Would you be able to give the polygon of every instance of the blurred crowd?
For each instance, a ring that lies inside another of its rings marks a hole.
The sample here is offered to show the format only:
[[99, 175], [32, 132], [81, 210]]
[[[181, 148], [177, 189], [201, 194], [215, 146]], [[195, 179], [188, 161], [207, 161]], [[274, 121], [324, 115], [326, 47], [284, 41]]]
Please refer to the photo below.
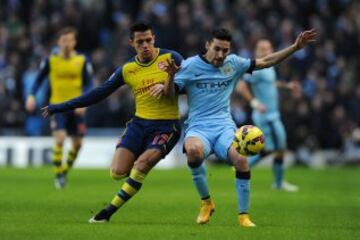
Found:
[[[311, 148], [340, 149], [346, 147], [349, 142], [356, 144], [360, 134], [353, 134], [360, 124], [360, 82], [358, 78], [360, 69], [360, 14], [360, 2], [353, 0], [193, 0], [184, 1], [148, 0], [105, 0], [101, 1], [93, 0], [0, 0], [0, 135], [15, 134], [38, 135], [44, 132], [38, 116], [25, 113], [23, 104], [36, 75], [40, 61], [50, 53], [55, 44], [54, 34], [64, 26], [75, 26], [79, 32], [77, 49], [90, 56], [95, 72], [94, 76], [95, 86], [101, 84], [117, 66], [121, 65], [134, 53], [128, 45], [128, 28], [135, 20], [146, 20], [154, 26], [157, 46], [176, 50], [186, 57], [200, 53], [204, 46], [204, 40], [213, 28], [222, 26], [231, 30], [233, 34], [233, 51], [244, 57], [252, 57], [253, 46], [259, 38], [267, 38], [271, 40], [276, 50], [286, 47], [294, 41], [297, 34], [304, 29], [315, 28], [318, 33], [318, 42], [298, 52], [291, 58], [277, 67], [278, 77], [284, 81], [299, 80], [303, 88], [302, 94], [295, 95], [281, 90], [282, 117], [288, 132], [289, 147], [293, 149], [304, 147]], [[118, 91], [106, 100], [89, 109], [88, 114], [89, 127], [122, 127], [133, 111], [134, 106], [132, 95], [127, 88]], [[250, 122], [248, 105], [240, 96], [234, 95], [232, 101], [232, 110], [234, 118], [239, 125]], [[39, 104], [44, 104], [47, 96], [39, 94], [38, 98]], [[186, 109], [184, 101], [181, 101], [182, 109]]]

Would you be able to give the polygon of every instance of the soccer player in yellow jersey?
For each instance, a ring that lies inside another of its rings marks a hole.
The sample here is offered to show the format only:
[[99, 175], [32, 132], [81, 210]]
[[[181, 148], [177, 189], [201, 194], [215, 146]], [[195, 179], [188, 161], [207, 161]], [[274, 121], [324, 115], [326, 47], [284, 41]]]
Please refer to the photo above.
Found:
[[[59, 103], [81, 95], [91, 87], [90, 75], [92, 74], [92, 67], [85, 55], [79, 53], [75, 50], [77, 31], [71, 27], [67, 27], [59, 31], [57, 40], [58, 52], [50, 55], [47, 59], [42, 62], [40, 71], [33, 87], [31, 93], [26, 102], [26, 108], [29, 112], [33, 112], [36, 108], [35, 95], [44, 80], [48, 78], [49, 82], [50, 94], [49, 103], [54, 104]], [[52, 117], [51, 122], [51, 126], [55, 143], [53, 149], [53, 153], [52, 157], [55, 175], [55, 188], [63, 188], [66, 183], [66, 176], [73, 164], [77, 156], [82, 144], [82, 139], [86, 131], [85, 118], [85, 108], [81, 108], [71, 112], [57, 114]], [[71, 137], [72, 141], [72, 147], [67, 156], [67, 160], [65, 165], [62, 164], [63, 154], [63, 144], [68, 133]]]
[[177, 98], [173, 98], [162, 96], [154, 97], [150, 89], [155, 85], [168, 82], [167, 64], [173, 61], [180, 66], [182, 59], [181, 55], [174, 51], [156, 48], [154, 47], [155, 38], [151, 26], [144, 23], [139, 23], [132, 26], [130, 30], [130, 43], [136, 52], [136, 56], [132, 58], [121, 67], [118, 68], [103, 85], [80, 97], [71, 100], [61, 104], [52, 104], [43, 108], [42, 112], [45, 117], [49, 114], [66, 111], [91, 105], [100, 101], [108, 96], [121, 86], [127, 84], [131, 89], [135, 97], [136, 110], [135, 115], [128, 123], [126, 128], [122, 133], [116, 148], [112, 163], [110, 174], [116, 180], [127, 178], [120, 190], [115, 196], [109, 205], [89, 220], [90, 223], [107, 222], [114, 213], [125, 203], [139, 191], [148, 172], [174, 147], [180, 136], [180, 129], [178, 105]]

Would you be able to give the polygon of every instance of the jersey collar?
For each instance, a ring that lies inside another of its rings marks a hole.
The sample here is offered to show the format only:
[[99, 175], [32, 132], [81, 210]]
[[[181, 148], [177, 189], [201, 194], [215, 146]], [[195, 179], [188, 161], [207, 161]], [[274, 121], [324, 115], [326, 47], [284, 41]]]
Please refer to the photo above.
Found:
[[137, 57], [135, 55], [135, 62], [139, 65], [143, 67], [146, 67], [151, 65], [155, 62], [159, 55], [160, 51], [160, 49], [158, 48], [156, 48], [156, 54], [155, 56], [151, 61], [147, 62], [143, 62], [139, 61]]

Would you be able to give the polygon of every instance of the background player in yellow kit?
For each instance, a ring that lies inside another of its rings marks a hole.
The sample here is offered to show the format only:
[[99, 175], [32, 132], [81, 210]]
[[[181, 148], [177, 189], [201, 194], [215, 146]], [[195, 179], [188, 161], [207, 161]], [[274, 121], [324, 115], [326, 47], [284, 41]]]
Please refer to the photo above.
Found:
[[[80, 54], [75, 50], [77, 33], [76, 29], [70, 27], [66, 27], [59, 31], [57, 40], [58, 50], [56, 53], [52, 53], [47, 59], [42, 62], [40, 71], [33, 87], [31, 93], [26, 102], [26, 108], [29, 112], [33, 112], [36, 108], [35, 95], [41, 85], [45, 79], [49, 79], [50, 96], [49, 100], [50, 104], [54, 104], [66, 101], [72, 98], [77, 97], [88, 91], [91, 86], [90, 76], [92, 73], [92, 66], [84, 54]], [[55, 188], [63, 188], [66, 183], [66, 176], [73, 164], [77, 156], [82, 144], [82, 139], [86, 131], [85, 116], [85, 108], [81, 108], [65, 113], [61, 113], [54, 115], [51, 119], [51, 126], [55, 143], [54, 143], [52, 159], [54, 167], [55, 179]], [[63, 147], [65, 139], [68, 134], [72, 137], [72, 146], [67, 155], [66, 163], [62, 165], [63, 155]]]
[[100, 101], [108, 96], [121, 86], [126, 84], [130, 87], [135, 98], [136, 111], [134, 117], [127, 123], [127, 127], [122, 133], [113, 158], [111, 172], [111, 176], [116, 180], [127, 178], [117, 195], [113, 199], [109, 205], [89, 220], [90, 223], [105, 222], [109, 221], [110, 217], [125, 203], [139, 191], [148, 172], [174, 147], [180, 136], [180, 126], [179, 119], [178, 102], [177, 98], [163, 97], [165, 96], [154, 97], [150, 90], [154, 85], [168, 82], [167, 64], [172, 60], [176, 65], [180, 65], [183, 58], [176, 51], [154, 48], [155, 38], [151, 26], [144, 23], [139, 23], [132, 26], [130, 30], [130, 44], [136, 51], [137, 55], [131, 59], [121, 67], [119, 67], [103, 85], [82, 96], [60, 104], [52, 104], [43, 108], [42, 112], [45, 117], [49, 114], [66, 111], [91, 105]]

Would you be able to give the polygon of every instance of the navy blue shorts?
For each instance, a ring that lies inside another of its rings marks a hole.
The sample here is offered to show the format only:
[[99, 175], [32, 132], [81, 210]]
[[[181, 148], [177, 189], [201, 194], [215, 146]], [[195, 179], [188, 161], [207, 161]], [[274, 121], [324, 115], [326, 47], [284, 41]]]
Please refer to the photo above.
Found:
[[123, 147], [129, 150], [135, 154], [136, 158], [140, 156], [145, 150], [155, 148], [161, 150], [163, 157], [171, 151], [176, 144], [180, 137], [181, 133], [180, 128], [181, 128], [179, 120], [148, 120], [137, 117], [133, 117], [127, 124], [125, 129], [122, 133], [120, 137], [120, 143], [115, 147]]
[[54, 114], [51, 119], [51, 128], [53, 131], [58, 130], [64, 130], [71, 136], [84, 136], [86, 132], [86, 127], [85, 116], [80, 116], [75, 114], [74, 111], [68, 111], [70, 112], [60, 113]]

